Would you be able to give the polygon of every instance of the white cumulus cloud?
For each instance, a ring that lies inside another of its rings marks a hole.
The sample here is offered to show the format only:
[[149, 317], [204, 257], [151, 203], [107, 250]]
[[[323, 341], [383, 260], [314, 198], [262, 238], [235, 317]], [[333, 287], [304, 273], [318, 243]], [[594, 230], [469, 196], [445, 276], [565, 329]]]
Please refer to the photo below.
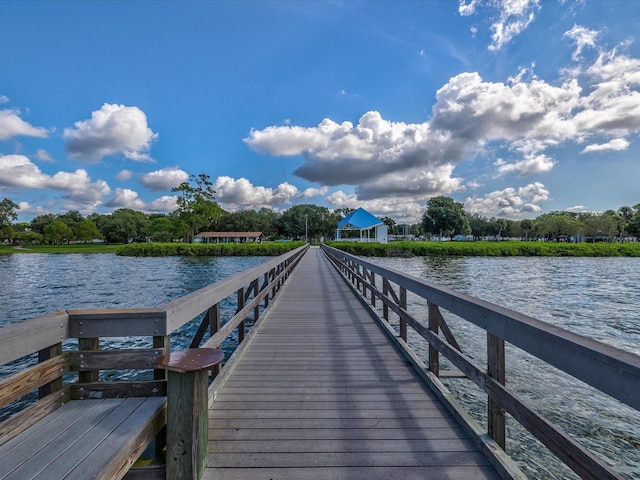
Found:
[[47, 129], [40, 127], [35, 127], [22, 119], [18, 110], [10, 109], [6, 109], [4, 110], [0, 110], [0, 140], [7, 140], [17, 136], [26, 136], [43, 138], [47, 138], [49, 133]]
[[189, 174], [177, 167], [167, 167], [159, 170], [147, 173], [141, 176], [140, 181], [144, 186], [153, 191], [165, 191], [178, 186], [189, 179]]
[[39, 161], [47, 163], [55, 163], [55, 159], [51, 156], [47, 150], [43, 149], [38, 149], [35, 156]]
[[291, 199], [295, 197], [299, 194], [299, 190], [295, 186], [285, 182], [274, 188], [253, 185], [250, 181], [245, 178], [236, 179], [226, 176], [221, 176], [213, 183], [213, 187], [216, 192], [216, 199], [225, 209], [233, 211], [244, 209], [251, 209], [270, 208], [291, 203]]
[[325, 185], [355, 184], [368, 182], [385, 174], [423, 165], [441, 165], [447, 163], [449, 157], [460, 158], [462, 152], [456, 152], [457, 145], [444, 132], [430, 132], [428, 123], [416, 124], [389, 121], [382, 118], [379, 112], [371, 111], [363, 115], [355, 126], [350, 122], [337, 123], [325, 118], [318, 126], [313, 128], [291, 127], [269, 127], [261, 131], [253, 130], [245, 141], [253, 150], [274, 155], [303, 155], [305, 163], [293, 173], [305, 179]]
[[426, 207], [415, 201], [409, 201], [405, 198], [392, 198], [365, 200], [359, 199], [357, 194], [348, 194], [340, 190], [329, 195], [327, 199], [334, 208], [357, 208], [361, 207], [373, 214], [379, 217], [388, 216], [392, 218], [398, 223], [405, 223], [412, 224], [420, 222]]
[[52, 175], [44, 174], [38, 166], [33, 163], [24, 155], [0, 155], [0, 186], [13, 187], [20, 187], [30, 189], [49, 189], [56, 190], [61, 192], [62, 205], [65, 210], [77, 210], [84, 214], [93, 213], [102, 203], [103, 198], [111, 192], [109, 185], [103, 180], [92, 181], [87, 171], [83, 169], [78, 169], [73, 172], [60, 171]]
[[306, 189], [302, 192], [297, 195], [297, 198], [302, 199], [306, 199], [314, 197], [323, 196], [328, 192], [328, 188], [327, 187], [315, 188], [311, 187]]
[[166, 213], [170, 213], [178, 208], [176, 196], [170, 196], [166, 195], [158, 198], [152, 201], [147, 204], [146, 211], [153, 212]]
[[581, 153], [588, 153], [600, 151], [619, 151], [626, 150], [630, 146], [630, 142], [623, 138], [617, 138], [603, 144], [593, 144], [589, 145], [582, 150]]
[[116, 188], [113, 196], [104, 203], [105, 206], [114, 210], [122, 208], [127, 208], [138, 211], [153, 213], [169, 213], [177, 209], [176, 196], [162, 196], [150, 202], [146, 202], [140, 198], [137, 192], [133, 190], [124, 188]]
[[541, 182], [537, 182], [518, 188], [509, 187], [502, 190], [491, 192], [483, 196], [477, 197], [468, 197], [464, 203], [464, 207], [465, 211], [471, 214], [477, 214], [485, 216], [496, 216], [519, 217], [526, 214], [535, 213], [542, 211], [541, 203], [549, 200], [549, 192]]
[[[519, 177], [536, 176], [551, 171], [557, 163], [550, 152], [569, 144], [587, 144], [583, 152], [623, 149], [629, 146], [625, 137], [637, 135], [640, 130], [640, 59], [629, 57], [621, 45], [609, 51], [599, 50], [596, 60], [563, 71], [559, 80], [554, 85], [536, 76], [532, 67], [522, 69], [503, 83], [486, 81], [476, 72], [465, 72], [454, 76], [437, 91], [431, 118], [419, 124], [387, 120], [377, 111], [366, 112], [355, 125], [348, 121], [339, 122], [326, 118], [314, 127], [292, 126], [273, 126], [251, 131], [245, 142], [253, 150], [274, 156], [301, 156], [304, 162], [294, 173], [298, 176], [323, 186], [354, 185], [358, 201], [404, 197], [420, 203], [435, 195], [448, 195], [462, 190], [475, 179], [458, 177], [454, 171], [460, 163], [486, 159], [498, 151], [510, 152], [506, 157], [494, 161], [499, 176], [515, 172]], [[585, 49], [596, 34], [575, 29], [570, 37]], [[538, 7], [538, 2], [502, 3], [507, 12], [516, 12]], [[460, 4], [462, 9], [474, 10], [485, 4], [482, 0]], [[536, 211], [536, 204], [526, 202], [511, 211]]]
[[132, 190], [120, 188], [116, 188], [113, 196], [105, 202], [105, 206], [116, 209], [123, 208], [127, 208], [140, 211], [145, 210], [146, 203], [138, 197], [138, 193]]
[[125, 169], [122, 170], [116, 174], [115, 178], [121, 181], [125, 181], [128, 180], [133, 176], [133, 172], [129, 170]]
[[525, 177], [546, 172], [551, 170], [555, 164], [555, 162], [547, 156], [542, 154], [527, 157], [513, 163], [508, 163], [500, 159], [494, 163], [498, 168], [498, 174], [501, 175], [512, 172], [517, 172], [519, 177]]
[[149, 128], [145, 113], [137, 107], [105, 103], [100, 110], [93, 111], [90, 119], [76, 122], [73, 129], [68, 128], [64, 130], [64, 138], [68, 140], [65, 149], [73, 159], [88, 163], [97, 163], [106, 156], [121, 155], [130, 160], [147, 162], [152, 160], [148, 153], [152, 143], [159, 135]]

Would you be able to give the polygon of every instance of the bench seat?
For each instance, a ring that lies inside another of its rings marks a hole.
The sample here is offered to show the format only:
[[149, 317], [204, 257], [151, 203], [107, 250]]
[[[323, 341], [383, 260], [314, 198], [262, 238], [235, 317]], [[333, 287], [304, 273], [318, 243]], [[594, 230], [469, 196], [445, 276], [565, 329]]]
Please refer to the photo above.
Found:
[[72, 479], [80, 480], [101, 479], [121, 479], [166, 422], [166, 397], [131, 397], [130, 398], [73, 400], [66, 403], [27, 429], [0, 446], [0, 480], [24, 480], [39, 479], [43, 480]]

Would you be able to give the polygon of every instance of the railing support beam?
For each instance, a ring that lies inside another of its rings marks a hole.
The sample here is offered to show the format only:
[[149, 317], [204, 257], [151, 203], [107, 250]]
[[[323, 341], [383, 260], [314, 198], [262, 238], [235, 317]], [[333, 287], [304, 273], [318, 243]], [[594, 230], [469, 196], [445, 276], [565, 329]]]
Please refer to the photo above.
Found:
[[[505, 344], [504, 340], [490, 333], [487, 333], [487, 375], [492, 378], [502, 385], [505, 385]], [[490, 392], [488, 394], [488, 409], [487, 413], [488, 429], [488, 433], [504, 451], [506, 445], [505, 422], [505, 412], [497, 398]]]

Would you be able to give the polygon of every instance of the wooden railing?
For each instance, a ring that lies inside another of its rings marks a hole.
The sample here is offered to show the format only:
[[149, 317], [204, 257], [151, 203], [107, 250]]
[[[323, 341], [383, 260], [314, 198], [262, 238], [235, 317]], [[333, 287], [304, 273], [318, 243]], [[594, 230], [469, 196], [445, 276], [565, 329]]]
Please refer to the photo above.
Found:
[[[166, 304], [155, 308], [84, 310], [68, 310], [24, 321], [0, 328], [0, 364], [6, 373], [0, 380], [0, 420], [10, 408], [12, 416], [0, 424], [0, 445], [8, 435], [14, 436], [35, 423], [70, 399], [122, 397], [166, 396], [166, 372], [154, 366], [153, 361], [171, 351], [171, 333], [205, 313], [189, 347], [219, 347], [227, 337], [237, 330], [239, 343], [243, 340], [245, 333], [245, 320], [251, 314], [256, 321], [262, 310], [268, 306], [309, 246], [305, 245], [295, 250]], [[139, 348], [112, 349], [114, 337], [128, 339], [145, 336], [146, 346]], [[235, 313], [230, 319], [222, 319], [221, 303], [229, 298], [238, 302]], [[128, 380], [123, 380], [121, 376], [108, 374], [112, 371], [128, 370], [141, 371], [127, 374]], [[29, 406], [23, 407], [10, 404], [21, 401]]]
[[[323, 245], [323, 251], [355, 289], [375, 308], [378, 301], [382, 302], [381, 317], [388, 323], [390, 310], [399, 317], [398, 342], [435, 390], [440, 383], [436, 378], [441, 376], [439, 356], [443, 355], [488, 395], [488, 406], [486, 431], [499, 446], [505, 448], [505, 412], [509, 414], [547, 447], [555, 455], [582, 478], [597, 480], [622, 478], [605, 463], [572, 438], [557, 425], [533, 409], [515, 392], [505, 385], [505, 341], [588, 384], [635, 409], [640, 411], [640, 356], [601, 343], [508, 309], [396, 271], [384, 268], [363, 259]], [[481, 367], [461, 351], [444, 318], [442, 309], [485, 330], [487, 338], [487, 368]], [[407, 328], [411, 328], [428, 342], [428, 367], [407, 345]], [[407, 307], [407, 291], [428, 301], [428, 320], [421, 321], [410, 314]], [[471, 418], [457, 403], [448, 398], [443, 398], [456, 416], [478, 431]], [[387, 328], [395, 336], [395, 329]]]

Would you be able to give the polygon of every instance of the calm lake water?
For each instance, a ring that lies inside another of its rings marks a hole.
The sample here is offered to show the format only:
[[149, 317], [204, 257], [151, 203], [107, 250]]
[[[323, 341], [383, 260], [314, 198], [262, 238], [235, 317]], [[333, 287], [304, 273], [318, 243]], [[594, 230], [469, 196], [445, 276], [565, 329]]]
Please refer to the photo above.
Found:
[[[374, 259], [380, 264], [516, 310], [640, 355], [640, 259], [618, 258], [593, 259], [579, 258], [414, 258], [410, 259]], [[0, 256], [0, 326], [64, 309], [151, 307], [161, 305], [209, 284], [266, 261], [265, 257], [213, 258], [169, 257], [161, 258], [118, 257], [114, 255], [59, 255], [16, 254]], [[535, 408], [573, 434], [575, 438], [608, 460], [612, 466], [626, 478], [640, 478], [640, 413], [616, 402], [516, 349], [507, 347], [507, 383], [514, 388]], [[507, 449], [527, 475], [536, 479], [577, 478], [548, 454], [513, 421], [508, 421]], [[485, 333], [445, 313], [446, 318], [464, 352], [481, 364], [485, 362]], [[484, 424], [485, 395], [465, 380], [448, 380], [447, 385], [473, 413], [479, 423]], [[420, 318], [426, 318], [426, 302], [414, 298], [409, 309]], [[419, 339], [410, 338], [411, 345], [426, 358], [426, 346]]]

